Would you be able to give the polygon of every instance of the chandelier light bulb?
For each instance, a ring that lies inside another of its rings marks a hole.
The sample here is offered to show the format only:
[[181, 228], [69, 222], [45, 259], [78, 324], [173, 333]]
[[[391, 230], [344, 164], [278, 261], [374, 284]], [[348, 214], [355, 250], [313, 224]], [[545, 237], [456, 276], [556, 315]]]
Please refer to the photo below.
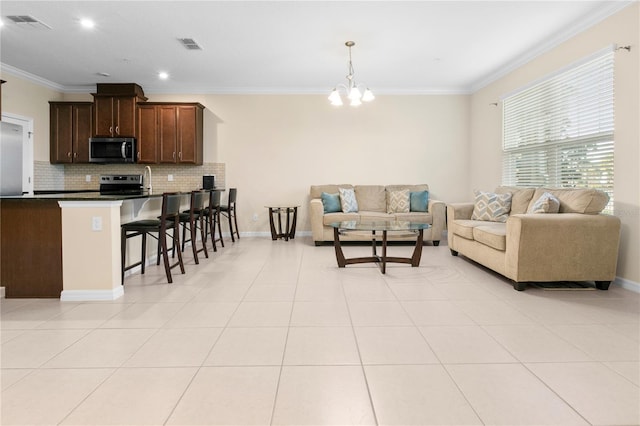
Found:
[[358, 98], [351, 99], [350, 106], [358, 106], [362, 104], [361, 100]]
[[367, 88], [364, 93], [361, 99], [364, 102], [369, 102], [375, 99], [375, 97], [371, 91], [371, 90]]
[[348, 96], [350, 100], [358, 100], [362, 97], [361, 93], [358, 88], [354, 86], [353, 89], [352, 87]]
[[328, 98], [330, 100], [331, 104], [335, 106], [339, 106], [343, 105], [343, 103], [339, 93], [337, 89], [335, 87], [334, 90], [333, 90]]

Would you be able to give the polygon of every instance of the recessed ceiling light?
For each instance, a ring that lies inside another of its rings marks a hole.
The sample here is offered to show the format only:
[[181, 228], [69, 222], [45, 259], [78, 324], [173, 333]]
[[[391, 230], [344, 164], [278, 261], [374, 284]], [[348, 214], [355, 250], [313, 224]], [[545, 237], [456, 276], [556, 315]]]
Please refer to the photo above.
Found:
[[84, 18], [80, 20], [80, 23], [84, 28], [89, 29], [94, 28], [95, 24], [95, 22], [90, 19]]
[[160, 72], [159, 71], [158, 76], [161, 80], [165, 80], [168, 79], [169, 75], [167, 72]]

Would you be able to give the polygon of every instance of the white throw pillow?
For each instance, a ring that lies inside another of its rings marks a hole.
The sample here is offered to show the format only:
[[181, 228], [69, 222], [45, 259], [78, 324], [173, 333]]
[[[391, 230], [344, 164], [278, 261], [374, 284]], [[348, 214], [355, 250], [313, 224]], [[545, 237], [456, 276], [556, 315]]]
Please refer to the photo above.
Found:
[[529, 213], [559, 213], [560, 204], [559, 200], [552, 194], [548, 192], [544, 192], [542, 196], [532, 205], [528, 212]]
[[341, 203], [342, 211], [345, 213], [354, 212], [358, 212], [358, 206], [356, 198], [354, 189], [349, 189], [339, 188], [340, 199]]

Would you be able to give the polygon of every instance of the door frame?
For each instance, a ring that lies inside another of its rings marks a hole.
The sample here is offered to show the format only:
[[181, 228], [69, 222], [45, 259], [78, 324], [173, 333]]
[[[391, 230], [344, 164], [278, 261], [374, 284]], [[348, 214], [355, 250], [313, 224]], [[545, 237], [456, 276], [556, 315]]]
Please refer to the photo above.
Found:
[[4, 112], [2, 114], [2, 121], [22, 126], [23, 128], [23, 163], [22, 167], [23, 173], [23, 192], [33, 195], [34, 185], [34, 151], [33, 134], [34, 122], [33, 118], [10, 113]]

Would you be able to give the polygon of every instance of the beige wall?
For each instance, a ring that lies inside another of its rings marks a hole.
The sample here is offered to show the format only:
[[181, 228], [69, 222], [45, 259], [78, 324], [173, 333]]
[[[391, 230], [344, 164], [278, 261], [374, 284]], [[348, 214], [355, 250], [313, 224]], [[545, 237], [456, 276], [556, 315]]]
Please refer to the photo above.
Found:
[[[640, 20], [640, 5], [636, 3], [567, 41], [472, 95], [471, 100], [470, 150], [471, 166], [467, 195], [462, 199], [469, 199], [473, 189], [493, 189], [501, 183], [501, 159], [502, 106], [499, 100], [501, 96], [555, 71], [614, 43], [621, 46], [632, 45], [631, 51], [621, 50], [615, 54], [615, 115], [615, 178], [614, 185], [615, 213], [622, 220], [621, 250], [618, 265], [618, 277], [640, 283], [640, 248], [640, 177], [639, 173], [640, 155], [640, 71], [639, 64], [640, 42], [639, 28]], [[499, 102], [498, 106], [491, 106], [495, 102]]]
[[34, 84], [23, 79], [6, 74], [1, 74], [1, 79], [8, 81], [2, 85], [2, 111], [6, 113], [11, 113], [34, 119], [34, 161], [49, 161], [49, 101], [55, 101], [62, 100], [63, 96], [60, 92], [48, 88], [41, 85]]
[[307, 212], [309, 186], [313, 184], [338, 183], [371, 184], [428, 183], [433, 196], [448, 201], [466, 196], [469, 96], [378, 96], [375, 101], [357, 108], [331, 106], [324, 95], [251, 95], [163, 96], [149, 95], [149, 101], [199, 101], [207, 107], [205, 119], [205, 162], [225, 163], [227, 187], [238, 187], [239, 228], [243, 232], [268, 232], [268, 218], [264, 206], [274, 203], [293, 203], [302, 205], [299, 215], [299, 230], [310, 230]]

